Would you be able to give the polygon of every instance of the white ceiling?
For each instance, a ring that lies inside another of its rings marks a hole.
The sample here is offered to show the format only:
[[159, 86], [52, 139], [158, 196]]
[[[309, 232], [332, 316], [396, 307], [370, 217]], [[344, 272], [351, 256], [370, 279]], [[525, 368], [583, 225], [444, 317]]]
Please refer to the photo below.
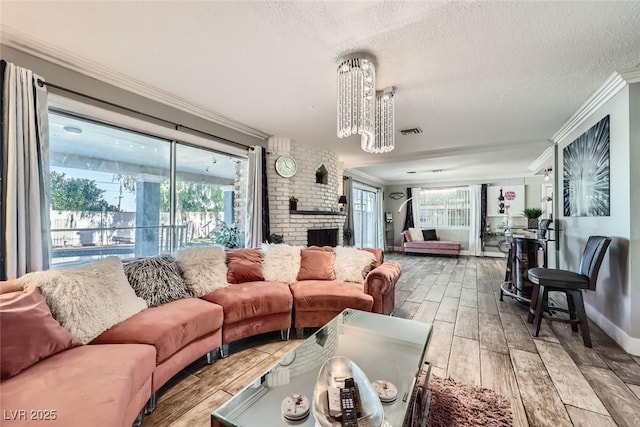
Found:
[[[346, 168], [356, 168], [387, 183], [460, 181], [466, 179], [525, 176], [530, 173], [526, 167], [548, 147], [550, 138], [613, 71], [632, 68], [640, 63], [640, 2], [485, 2], [323, 1], [301, 2], [266, 1], [196, 2], [2, 2], [0, 23], [18, 33], [180, 97], [197, 106], [270, 134], [289, 137], [303, 144], [326, 146], [338, 153]], [[356, 137], [343, 140], [336, 138], [336, 60], [341, 55], [362, 49], [377, 56], [377, 87], [396, 86], [396, 129], [419, 126], [425, 133], [412, 136], [396, 135], [396, 148], [391, 154], [364, 154]]]

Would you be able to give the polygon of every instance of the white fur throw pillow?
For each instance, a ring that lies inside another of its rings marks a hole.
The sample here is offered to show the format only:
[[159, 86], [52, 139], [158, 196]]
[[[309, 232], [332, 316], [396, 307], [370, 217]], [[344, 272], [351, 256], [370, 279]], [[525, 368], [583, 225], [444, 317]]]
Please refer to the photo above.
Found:
[[191, 248], [178, 251], [175, 256], [179, 266], [182, 270], [185, 281], [194, 296], [199, 297], [228, 286], [227, 275], [226, 255], [224, 249], [219, 246], [212, 246], [208, 247]]
[[375, 260], [375, 256], [370, 252], [351, 247], [335, 247], [336, 256], [334, 264], [334, 268], [337, 281], [363, 283], [366, 276], [371, 269], [372, 264]]
[[296, 282], [301, 263], [300, 247], [285, 245], [287, 244], [263, 244], [262, 249], [264, 254], [263, 263], [263, 274], [266, 281], [271, 281], [289, 283]]
[[417, 228], [409, 228], [408, 230], [410, 234], [413, 241], [424, 241], [424, 237], [421, 229]]
[[136, 296], [125, 275], [121, 261], [116, 256], [107, 258], [76, 267], [30, 273], [20, 278], [19, 282], [24, 288], [39, 287], [53, 315], [59, 323], [81, 342], [86, 344], [111, 327], [147, 308], [147, 304], [143, 299]]

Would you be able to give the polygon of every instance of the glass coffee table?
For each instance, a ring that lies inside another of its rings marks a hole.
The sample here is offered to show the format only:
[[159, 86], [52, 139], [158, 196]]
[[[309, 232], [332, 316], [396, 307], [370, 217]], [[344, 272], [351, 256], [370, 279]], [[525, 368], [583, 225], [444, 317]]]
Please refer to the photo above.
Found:
[[212, 413], [212, 425], [234, 427], [264, 427], [293, 425], [300, 426], [316, 426], [313, 410], [305, 419], [297, 421], [286, 420], [281, 414], [281, 402], [288, 396], [301, 393], [313, 401], [313, 393], [319, 371], [326, 360], [336, 356], [346, 356], [362, 369], [370, 381], [385, 380], [395, 384], [398, 390], [398, 398], [392, 403], [383, 405], [385, 420], [395, 427], [401, 427], [412, 411], [412, 398], [416, 379], [422, 366], [432, 329], [430, 324], [355, 310], [347, 309], [341, 313], [287, 354], [277, 363], [219, 408]]

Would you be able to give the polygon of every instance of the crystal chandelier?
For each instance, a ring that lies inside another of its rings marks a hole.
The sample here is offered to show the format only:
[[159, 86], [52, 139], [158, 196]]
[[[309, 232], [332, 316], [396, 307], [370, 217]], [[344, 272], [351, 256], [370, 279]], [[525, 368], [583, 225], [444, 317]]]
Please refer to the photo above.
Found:
[[363, 53], [355, 53], [344, 57], [339, 60], [337, 70], [338, 76], [337, 137], [342, 138], [357, 134], [361, 135], [363, 147], [373, 144], [375, 128], [375, 66], [373, 57]]
[[361, 145], [363, 150], [370, 153], [385, 153], [394, 149], [394, 100], [395, 88], [393, 86], [385, 88], [383, 91], [376, 92], [375, 121], [375, 134], [373, 138], [365, 140], [365, 135], [362, 136]]

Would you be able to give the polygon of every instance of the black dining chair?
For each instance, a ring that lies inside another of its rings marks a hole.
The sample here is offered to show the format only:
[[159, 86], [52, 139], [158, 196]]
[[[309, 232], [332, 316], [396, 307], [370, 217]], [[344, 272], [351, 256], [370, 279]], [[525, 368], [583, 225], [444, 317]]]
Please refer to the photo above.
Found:
[[[595, 291], [598, 273], [608, 247], [611, 241], [611, 237], [599, 236], [590, 236], [585, 247], [580, 264], [578, 273], [566, 270], [542, 268], [528, 269], [528, 278], [533, 284], [532, 294], [528, 318], [529, 323], [534, 322], [534, 336], [538, 336], [543, 317], [553, 321], [559, 321], [571, 323], [573, 332], [577, 332], [579, 325], [585, 347], [591, 347], [591, 341], [588, 328], [588, 324], [583, 301], [582, 290], [588, 290]], [[568, 310], [554, 306], [552, 310], [565, 312], [569, 314], [569, 320], [545, 315], [544, 312], [549, 310], [548, 305], [548, 295], [549, 291], [564, 292], [567, 298]]]

